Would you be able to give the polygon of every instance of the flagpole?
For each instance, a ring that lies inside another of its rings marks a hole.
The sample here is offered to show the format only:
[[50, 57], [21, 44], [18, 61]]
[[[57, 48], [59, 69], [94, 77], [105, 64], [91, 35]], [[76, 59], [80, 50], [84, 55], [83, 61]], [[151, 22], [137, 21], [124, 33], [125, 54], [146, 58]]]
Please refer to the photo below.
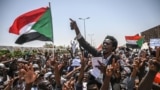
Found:
[[[49, 3], [49, 7], [51, 20], [51, 25], [52, 33], [53, 34], [53, 29], [52, 19], [51, 6], [50, 1]], [[55, 54], [54, 49], [54, 35], [53, 35], [52, 35], [52, 38], [53, 42], [52, 40], [53, 44], [53, 55], [54, 57], [54, 52]]]
[[[53, 28], [52, 19], [51, 6], [50, 1], [49, 3], [49, 7], [51, 19], [51, 25], [52, 23], [51, 27], [52, 29], [52, 34], [53, 34]], [[55, 35], [52, 35], [52, 36], [53, 44], [54, 42], [54, 37], [53, 36]]]

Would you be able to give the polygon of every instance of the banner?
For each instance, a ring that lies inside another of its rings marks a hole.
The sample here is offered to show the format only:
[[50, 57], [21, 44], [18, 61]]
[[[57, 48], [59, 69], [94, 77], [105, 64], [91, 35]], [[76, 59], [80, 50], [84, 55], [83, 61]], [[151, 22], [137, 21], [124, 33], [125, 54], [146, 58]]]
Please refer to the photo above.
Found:
[[151, 47], [160, 46], [160, 38], [153, 38], [155, 39], [150, 39], [150, 45]]

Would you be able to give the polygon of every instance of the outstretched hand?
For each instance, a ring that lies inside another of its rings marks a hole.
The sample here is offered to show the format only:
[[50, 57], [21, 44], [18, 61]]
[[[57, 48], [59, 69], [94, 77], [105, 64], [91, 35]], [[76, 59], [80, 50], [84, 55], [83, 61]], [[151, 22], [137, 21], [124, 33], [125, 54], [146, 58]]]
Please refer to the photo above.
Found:
[[24, 78], [26, 83], [28, 84], [32, 83], [37, 79], [38, 75], [38, 74], [35, 73], [33, 68], [32, 64], [28, 65], [26, 64], [23, 69], [19, 70], [21, 71], [19, 72], [24, 74], [22, 75]]
[[114, 72], [113, 67], [112, 65], [108, 65], [106, 69], [106, 76], [110, 78], [112, 76], [113, 72]]
[[[74, 22], [74, 20], [70, 18], [70, 26], [71, 30], [74, 30], [77, 36], [78, 35], [79, 38], [81, 35], [79, 35], [80, 33], [80, 31], [76, 22], [75, 20]], [[74, 38], [76, 39], [78, 37]]]

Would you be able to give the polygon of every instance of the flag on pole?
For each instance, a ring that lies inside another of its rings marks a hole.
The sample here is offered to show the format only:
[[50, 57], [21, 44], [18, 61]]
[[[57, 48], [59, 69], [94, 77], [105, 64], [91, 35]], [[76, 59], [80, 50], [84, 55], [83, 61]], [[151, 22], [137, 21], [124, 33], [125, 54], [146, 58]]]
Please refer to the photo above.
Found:
[[125, 39], [127, 43], [127, 45], [137, 47], [141, 47], [143, 45], [144, 39], [141, 35], [140, 37], [139, 34], [137, 34], [133, 36], [125, 36]]
[[142, 37], [136, 42], [139, 47], [143, 47], [142, 46], [144, 42], [144, 38]]
[[15, 19], [12, 25], [9, 30], [9, 32], [15, 34], [20, 35], [20, 36], [16, 41], [15, 43], [18, 44], [24, 44], [24, 43], [36, 40], [45, 41], [53, 41], [53, 36], [52, 21], [51, 12], [50, 8], [46, 7], [41, 7], [43, 8], [40, 8], [30, 11], [19, 16]]
[[126, 42], [129, 44], [138, 44], [136, 42], [142, 37], [137, 34], [133, 36], [125, 36]]

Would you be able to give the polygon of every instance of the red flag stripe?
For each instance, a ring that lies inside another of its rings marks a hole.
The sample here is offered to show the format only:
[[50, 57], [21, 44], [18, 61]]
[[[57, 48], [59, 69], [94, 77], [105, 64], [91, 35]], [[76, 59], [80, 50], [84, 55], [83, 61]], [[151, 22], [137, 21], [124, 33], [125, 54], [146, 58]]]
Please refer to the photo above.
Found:
[[21, 29], [22, 28], [26, 25], [33, 22], [37, 22], [39, 19], [47, 9], [48, 8], [41, 7], [43, 8], [36, 9], [29, 12], [23, 14], [17, 17], [12, 25], [9, 30], [10, 33], [19, 34], [21, 33], [19, 33]]
[[125, 36], [125, 39], [128, 40], [138, 40], [142, 37], [138, 35], [134, 35], [136, 36]]

